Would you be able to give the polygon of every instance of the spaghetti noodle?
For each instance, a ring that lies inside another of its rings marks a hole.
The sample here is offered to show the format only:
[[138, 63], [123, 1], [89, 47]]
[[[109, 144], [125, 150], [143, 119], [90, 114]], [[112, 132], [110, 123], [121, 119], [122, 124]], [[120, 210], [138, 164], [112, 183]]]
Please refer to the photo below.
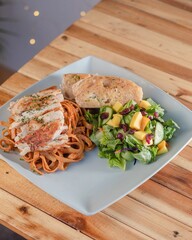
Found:
[[[68, 137], [68, 141], [60, 146], [54, 147], [50, 150], [46, 151], [31, 151], [25, 154], [22, 158], [29, 164], [31, 169], [37, 173], [42, 174], [45, 172], [49, 173], [54, 172], [58, 170], [65, 170], [70, 163], [77, 162], [83, 159], [85, 150], [86, 152], [94, 148], [94, 144], [92, 142], [89, 138], [89, 136], [92, 130], [92, 125], [87, 122], [83, 115], [83, 111], [77, 104], [69, 100], [65, 100], [61, 102], [64, 112], [65, 124], [69, 127], [63, 131]], [[8, 123], [0, 121], [0, 125], [4, 126], [5, 128], [2, 132], [2, 137], [0, 140], [0, 148], [4, 151], [9, 152], [12, 150], [17, 150], [17, 146], [16, 148], [14, 138], [19, 132], [19, 128], [14, 129], [10, 129], [10, 125], [13, 123], [13, 119], [10, 117]]]

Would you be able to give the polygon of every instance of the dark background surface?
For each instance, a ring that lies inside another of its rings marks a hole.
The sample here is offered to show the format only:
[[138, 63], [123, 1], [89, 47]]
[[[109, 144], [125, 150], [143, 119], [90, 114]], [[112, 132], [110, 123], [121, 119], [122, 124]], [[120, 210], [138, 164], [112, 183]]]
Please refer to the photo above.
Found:
[[[7, 79], [10, 75], [16, 71], [61, 33], [83, 14], [92, 8], [99, 0], [42, 0], [35, 1], [29, 0], [0, 0], [0, 84]], [[21, 240], [25, 239], [1, 225], [0, 226], [0, 240]], [[35, 39], [35, 44], [31, 45], [30, 42], [31, 39]], [[35, 11], [39, 11], [39, 15], [34, 17]]]
[[[81, 16], [81, 11], [85, 12], [92, 8], [100, 0], [55, 0], [57, 1], [49, 0], [40, 0], [36, 1], [32, 0], [0, 0], [0, 85], [9, 75], [9, 74], [16, 71], [56, 37], [60, 34], [76, 20]], [[30, 44], [31, 39], [35, 39], [35, 44]]]
[[3, 240], [22, 240], [26, 239], [22, 237], [14, 232], [9, 230], [10, 229], [3, 227], [5, 226], [0, 225], [0, 239]]

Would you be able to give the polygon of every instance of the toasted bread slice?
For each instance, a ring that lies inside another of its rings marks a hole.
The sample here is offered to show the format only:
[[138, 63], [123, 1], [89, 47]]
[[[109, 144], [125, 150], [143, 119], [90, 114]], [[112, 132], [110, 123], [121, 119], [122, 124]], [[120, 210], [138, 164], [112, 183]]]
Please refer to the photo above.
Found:
[[134, 100], [139, 103], [143, 97], [143, 93], [142, 88], [133, 82], [129, 80], [118, 77], [112, 76], [104, 76], [92, 75], [88, 77], [80, 80], [74, 84], [72, 86], [73, 95], [75, 96], [75, 100], [81, 107], [86, 108], [98, 108], [102, 106], [115, 104], [117, 101], [123, 104], [130, 100]]
[[74, 99], [74, 96], [72, 90], [72, 85], [81, 80], [82, 79], [88, 78], [89, 77], [93, 75], [80, 73], [72, 74], [72, 73], [70, 74], [65, 74], [64, 77], [63, 88], [64, 92], [64, 96], [70, 99]]

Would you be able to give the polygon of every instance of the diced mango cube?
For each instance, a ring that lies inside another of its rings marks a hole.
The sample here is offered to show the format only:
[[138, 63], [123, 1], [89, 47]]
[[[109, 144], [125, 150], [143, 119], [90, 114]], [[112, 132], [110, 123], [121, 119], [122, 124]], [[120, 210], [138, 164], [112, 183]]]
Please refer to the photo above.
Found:
[[122, 115], [118, 114], [113, 114], [113, 118], [112, 121], [116, 124], [114, 125], [118, 125], [118, 127], [122, 118]]
[[144, 131], [146, 127], [150, 120], [148, 117], [143, 116], [142, 119], [141, 124], [141, 128], [139, 128], [143, 131]]
[[157, 153], [157, 155], [160, 155], [164, 153], [168, 152], [168, 149], [165, 145], [164, 147], [160, 148]]
[[139, 104], [140, 109], [141, 108], [148, 109], [151, 105], [148, 101], [144, 100], [142, 100]]
[[159, 150], [160, 149], [164, 147], [166, 147], [167, 144], [165, 140], [161, 141], [158, 145]]
[[117, 101], [112, 107], [115, 112], [118, 112], [122, 109], [123, 105], [119, 102]]
[[115, 113], [117, 114], [113, 114], [113, 118], [118, 118], [122, 119], [123, 116], [121, 114]]
[[139, 140], [144, 140], [146, 136], [147, 133], [143, 131], [136, 131], [134, 134], [135, 137]]
[[122, 115], [118, 114], [113, 114], [113, 118], [108, 121], [107, 124], [114, 127], [119, 127], [120, 122], [122, 118]]
[[119, 127], [119, 125], [115, 124], [113, 120], [111, 118], [107, 123], [107, 125], [114, 127]]
[[141, 113], [142, 112], [136, 112], [133, 116], [130, 123], [130, 127], [137, 130], [140, 130], [142, 118], [143, 117]]
[[160, 155], [164, 153], [168, 152], [167, 143], [164, 139], [163, 141], [158, 144], [158, 149], [159, 149], [157, 153], [157, 155]]

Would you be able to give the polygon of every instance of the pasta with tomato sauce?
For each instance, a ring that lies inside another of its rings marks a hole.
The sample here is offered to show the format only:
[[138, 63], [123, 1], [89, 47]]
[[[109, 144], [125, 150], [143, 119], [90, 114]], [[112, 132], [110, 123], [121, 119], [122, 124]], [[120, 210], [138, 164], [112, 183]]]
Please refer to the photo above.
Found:
[[27, 162], [32, 170], [40, 174], [54, 172], [58, 170], [65, 170], [70, 163], [77, 162], [83, 159], [85, 151], [89, 151], [95, 147], [89, 137], [92, 131], [92, 125], [87, 122], [84, 116], [84, 110], [79, 107], [75, 102], [68, 100], [64, 100], [60, 89], [52, 87], [28, 96], [26, 96], [10, 104], [11, 115], [8, 122], [0, 121], [0, 124], [6, 128], [2, 131], [2, 137], [0, 140], [0, 149], [9, 152], [13, 150], [18, 150], [23, 160]]

